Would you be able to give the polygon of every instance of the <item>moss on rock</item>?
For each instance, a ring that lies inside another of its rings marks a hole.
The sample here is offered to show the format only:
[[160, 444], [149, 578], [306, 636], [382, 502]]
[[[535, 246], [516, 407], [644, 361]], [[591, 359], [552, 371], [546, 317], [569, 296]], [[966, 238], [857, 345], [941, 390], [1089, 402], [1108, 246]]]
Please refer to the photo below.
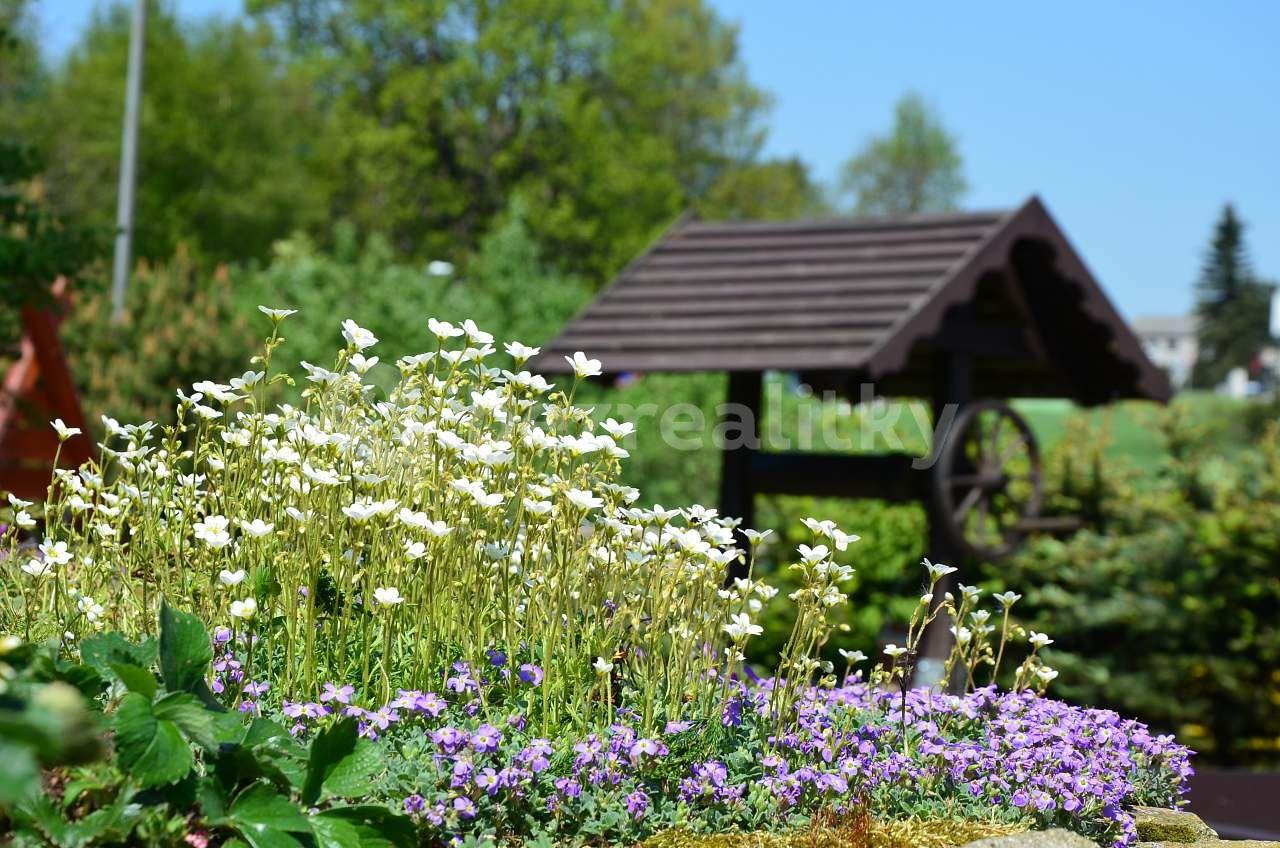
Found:
[[1193, 813], [1175, 810], [1149, 807], [1137, 807], [1132, 810], [1138, 835], [1139, 841], [1185, 844], [1217, 839], [1217, 833]]
[[951, 848], [982, 838], [1020, 833], [1026, 830], [1025, 825], [991, 821], [948, 819], [913, 819], [869, 822], [862, 819], [852, 818], [847, 820], [819, 822], [800, 830], [783, 833], [754, 832], [748, 833], [697, 834], [682, 830], [670, 830], [651, 836], [640, 848]]

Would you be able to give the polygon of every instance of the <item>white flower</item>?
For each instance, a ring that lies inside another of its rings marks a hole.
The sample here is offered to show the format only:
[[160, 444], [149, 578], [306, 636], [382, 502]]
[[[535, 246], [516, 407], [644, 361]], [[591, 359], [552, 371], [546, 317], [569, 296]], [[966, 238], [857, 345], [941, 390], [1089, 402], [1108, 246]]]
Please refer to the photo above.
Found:
[[1022, 595], [1009, 591], [993, 595], [993, 598], [1000, 603], [1007, 609], [1009, 608], [1022, 598]]
[[743, 529], [741, 532], [748, 540], [751, 545], [758, 545], [767, 538], [772, 535], [773, 531], [768, 529], [762, 531], [753, 529]]
[[396, 504], [394, 500], [374, 501], [368, 497], [355, 501], [351, 505], [342, 507], [342, 512], [350, 518], [357, 521], [365, 521], [377, 515], [390, 511], [395, 508]]
[[33, 505], [33, 501], [24, 500], [11, 493], [7, 497], [10, 504], [17, 509], [23, 509]]
[[750, 617], [747, 613], [739, 613], [731, 616], [729, 623], [722, 625], [722, 629], [735, 640], [741, 640], [753, 635], [760, 635], [764, 629], [759, 625], [752, 623]]
[[228, 529], [229, 523], [228, 519], [220, 515], [209, 515], [199, 522], [193, 523], [193, 531], [195, 538], [203, 542], [211, 548], [218, 549], [226, 546], [232, 541]]
[[35, 526], [36, 523], [33, 517], [25, 510], [18, 510], [15, 514], [14, 521], [17, 526], [24, 529], [28, 529]]
[[95, 623], [104, 615], [105, 611], [103, 607], [88, 596], [81, 596], [77, 601], [77, 609], [84, 614], [88, 622]]
[[1044, 683], [1048, 683], [1057, 678], [1059, 673], [1058, 671], [1047, 666], [1040, 666], [1035, 672], [1038, 678]]
[[599, 426], [616, 439], [626, 438], [635, 432], [635, 425], [629, 422], [619, 422], [612, 418], [609, 418]]
[[248, 522], [238, 519], [237, 523], [245, 534], [250, 537], [255, 538], [261, 537], [271, 533], [274, 528], [274, 524], [267, 523], [260, 519], [255, 519]]
[[867, 659], [866, 655], [860, 651], [850, 651], [846, 649], [839, 649], [838, 652], [849, 664], [856, 664]]
[[600, 674], [609, 674], [614, 668], [614, 664], [598, 656], [593, 663], [594, 669]]
[[243, 390], [251, 388], [263, 379], [265, 372], [259, 371], [246, 371], [239, 377], [232, 378], [229, 382], [232, 388]]
[[884, 654], [888, 656], [895, 661], [908, 653], [908, 649], [905, 647], [900, 647], [893, 644], [888, 644], [884, 649]]
[[266, 315], [274, 321], [278, 322], [294, 314], [298, 311], [294, 309], [272, 308], [262, 305], [258, 305], [258, 310]]
[[540, 352], [541, 348], [527, 346], [517, 341], [514, 341], [505, 343], [504, 348], [508, 354], [520, 364], [535, 356]]
[[244, 581], [247, 575], [245, 570], [241, 569], [234, 571], [224, 569], [219, 572], [218, 579], [221, 584], [228, 587], [232, 587], [238, 585]]
[[1053, 640], [1045, 634], [1031, 630], [1027, 641], [1033, 646], [1038, 649], [1046, 647], [1051, 644], [1053, 644]]
[[482, 345], [486, 345], [493, 342], [494, 338], [492, 334], [482, 330], [475, 324], [473, 320], [468, 318], [464, 320], [462, 327], [468, 338], [471, 342]]
[[347, 319], [342, 322], [342, 334], [348, 343], [355, 346], [361, 351], [376, 344], [378, 339], [372, 332], [358, 325], [352, 319]]
[[83, 431], [77, 427], [68, 427], [61, 418], [56, 418], [50, 424], [56, 432], [60, 441], [65, 441], [71, 437], [79, 434]]
[[450, 276], [454, 271], [454, 265], [448, 261], [440, 260], [431, 260], [426, 266], [426, 273], [430, 276], [438, 276], [436, 277]]
[[46, 561], [58, 566], [66, 564], [72, 560], [73, 556], [69, 551], [66, 541], [51, 542], [47, 540], [39, 545], [39, 549]]
[[257, 613], [257, 604], [255, 598], [249, 597], [242, 600], [230, 602], [230, 615], [235, 618], [246, 619], [252, 618]]
[[412, 561], [419, 559], [425, 555], [427, 551], [427, 547], [423, 542], [406, 540], [405, 545], [405, 552], [406, 558]]
[[455, 326], [448, 322], [440, 321], [434, 318], [428, 318], [428, 327], [432, 334], [436, 336], [440, 341], [444, 341], [450, 338], [459, 336], [463, 334], [464, 330]]
[[595, 359], [588, 359], [582, 351], [576, 351], [572, 357], [567, 356], [563, 357], [570, 366], [578, 378], [582, 378], [601, 375], [602, 370], [600, 361]]
[[394, 606], [403, 603], [404, 599], [400, 594], [397, 588], [393, 587], [379, 587], [374, 589], [374, 599], [379, 605], [386, 606]]
[[830, 550], [824, 545], [819, 545], [812, 547], [804, 544], [800, 544], [797, 549], [803, 562], [809, 564], [813, 564], [824, 560], [830, 556]]
[[40, 578], [48, 576], [53, 573], [53, 564], [49, 562], [36, 559], [32, 559], [22, 565], [22, 571], [33, 577]]
[[577, 507], [584, 510], [600, 507], [603, 503], [602, 499], [593, 495], [589, 490], [585, 490], [573, 488], [568, 488], [564, 493], [566, 498]]
[[352, 355], [349, 361], [351, 368], [358, 374], [362, 375], [366, 373], [380, 361], [380, 358], [376, 356], [366, 358], [363, 354], [357, 352]]
[[927, 570], [932, 581], [936, 582], [942, 578], [957, 571], [959, 569], [943, 564], [933, 564], [928, 558], [924, 558], [922, 564]]

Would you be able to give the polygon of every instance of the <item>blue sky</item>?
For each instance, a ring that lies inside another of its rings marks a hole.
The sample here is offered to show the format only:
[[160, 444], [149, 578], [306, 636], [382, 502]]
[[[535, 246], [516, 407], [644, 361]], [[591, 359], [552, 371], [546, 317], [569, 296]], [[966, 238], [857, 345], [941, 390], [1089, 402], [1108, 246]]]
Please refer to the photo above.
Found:
[[[908, 88], [924, 94], [958, 138], [972, 189], [966, 204], [980, 209], [1012, 206], [1034, 192], [1041, 195], [1119, 306], [1128, 316], [1188, 310], [1203, 248], [1223, 202], [1233, 201], [1246, 221], [1255, 265], [1262, 274], [1280, 281], [1280, 64], [1273, 42], [1280, 30], [1280, 2], [1258, 2], [958, 3], [837, 2], [833, 0], [710, 0], [724, 17], [739, 24], [742, 54], [752, 79], [775, 96], [768, 153], [801, 156], [823, 180], [835, 178], [841, 162], [871, 134], [886, 129], [894, 101]], [[66, 50], [90, 16], [93, 0], [38, 0], [45, 48], [54, 56]], [[241, 0], [175, 0], [185, 15], [236, 14]]]

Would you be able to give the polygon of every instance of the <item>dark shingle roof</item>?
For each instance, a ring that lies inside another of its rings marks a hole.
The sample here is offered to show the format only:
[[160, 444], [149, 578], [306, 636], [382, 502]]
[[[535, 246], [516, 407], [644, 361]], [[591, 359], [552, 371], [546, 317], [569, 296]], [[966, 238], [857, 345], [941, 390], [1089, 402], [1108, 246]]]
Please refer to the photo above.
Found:
[[[1018, 209], [1004, 212], [969, 212], [889, 218], [783, 222], [706, 222], [682, 219], [635, 261], [552, 341], [532, 364], [546, 373], [564, 373], [563, 356], [581, 349], [601, 361], [607, 373], [656, 371], [793, 370], [814, 377], [839, 374], [870, 379], [903, 378], [901, 389], [928, 379], [929, 363], [918, 361], [950, 309], [976, 298], [984, 277], [1010, 267], [1013, 249], [1024, 239], [1048, 242], [1063, 275], [1022, 281], [1022, 289], [1059, 286], [1059, 293], [1026, 291], [1029, 306], [1013, 316], [1024, 324], [1055, 321], [1054, 310], [1082, 310], [1090, 323], [1105, 325], [1109, 353], [1127, 362], [1133, 379], [1105, 387], [1104, 396], [1166, 396], [1168, 388], [1039, 202], [1034, 197]], [[1088, 402], [1091, 393], [1041, 379], [1033, 389], [1054, 388]]]

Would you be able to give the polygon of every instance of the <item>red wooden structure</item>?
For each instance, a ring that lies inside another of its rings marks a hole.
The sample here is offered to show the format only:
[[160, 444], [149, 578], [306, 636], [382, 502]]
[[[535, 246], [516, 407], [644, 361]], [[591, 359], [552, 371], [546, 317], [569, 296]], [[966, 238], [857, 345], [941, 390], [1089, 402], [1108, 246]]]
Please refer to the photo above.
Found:
[[53, 286], [54, 306], [43, 308], [24, 306], [21, 311], [23, 331], [16, 360], [8, 367], [0, 392], [0, 490], [27, 499], [44, 499], [50, 482], [56, 454], [61, 466], [77, 466], [92, 457], [92, 443], [85, 431], [62, 444], [60, 455], [58, 437], [49, 422], [60, 417], [68, 427], [87, 429], [74, 384], [58, 333], [68, 301], [66, 279], [60, 278]]

